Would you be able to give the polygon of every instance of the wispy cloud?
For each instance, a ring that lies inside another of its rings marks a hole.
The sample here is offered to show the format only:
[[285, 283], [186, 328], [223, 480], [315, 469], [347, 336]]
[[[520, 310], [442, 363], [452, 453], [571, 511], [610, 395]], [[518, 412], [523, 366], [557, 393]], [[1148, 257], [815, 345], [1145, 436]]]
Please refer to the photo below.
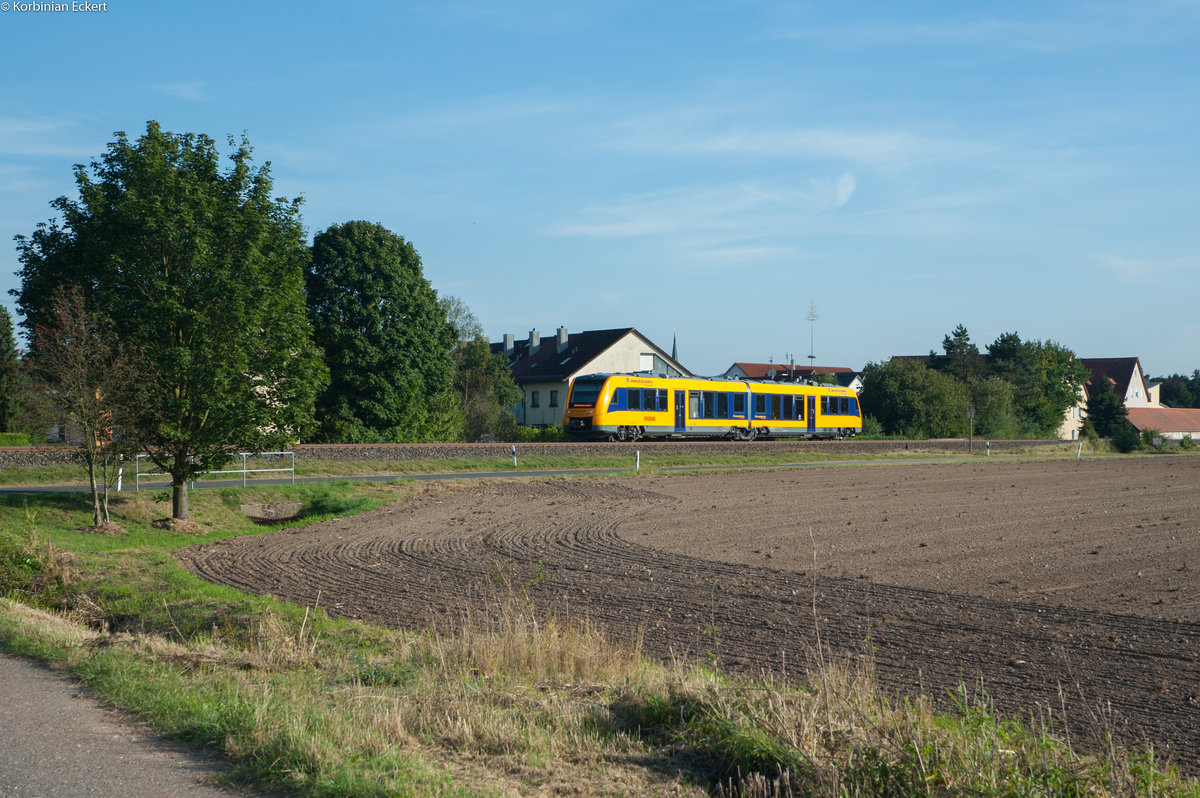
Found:
[[875, 129], [834, 126], [785, 126], [769, 123], [748, 123], [744, 121], [750, 114], [735, 108], [679, 108], [638, 116], [632, 115], [613, 125], [604, 146], [620, 149], [677, 156], [696, 156], [810, 159], [828, 159], [880, 167], [902, 166], [920, 162], [974, 156], [993, 150], [988, 143], [941, 138], [901, 129]]
[[1200, 255], [1152, 258], [1140, 258], [1109, 254], [1101, 254], [1097, 258], [1100, 264], [1122, 279], [1133, 281], [1179, 272], [1193, 273], [1200, 268]]
[[196, 80], [190, 81], [180, 81], [156, 85], [154, 88], [159, 92], [175, 98], [193, 102], [207, 102], [212, 98], [207, 82]]
[[0, 116], [0, 154], [16, 156], [42, 156], [82, 158], [95, 148], [73, 143], [69, 140], [77, 126], [75, 120], [49, 117], [37, 117], [27, 118]]
[[806, 191], [771, 187], [754, 183], [745, 184], [680, 188], [625, 197], [608, 205], [585, 208], [578, 212], [576, 220], [559, 222], [546, 230], [550, 235], [609, 238], [673, 234], [689, 231], [729, 231], [743, 237], [759, 234], [776, 226], [785, 218], [803, 210], [812, 213], [836, 198], [836, 188], [819, 187]]

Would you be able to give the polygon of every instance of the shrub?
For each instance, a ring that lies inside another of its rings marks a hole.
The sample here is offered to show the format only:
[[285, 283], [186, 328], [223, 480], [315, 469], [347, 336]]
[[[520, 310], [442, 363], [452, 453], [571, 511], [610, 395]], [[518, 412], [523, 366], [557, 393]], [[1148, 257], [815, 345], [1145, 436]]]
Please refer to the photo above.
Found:
[[0, 446], [30, 446], [30, 441], [29, 435], [24, 433], [4, 432], [0, 434]]
[[[1160, 448], [1164, 442], [1162, 433], [1157, 430], [1151, 429], [1143, 429], [1140, 435], [1142, 448], [1154, 448]], [[1154, 439], [1158, 439], [1159, 443], [1156, 447]]]
[[1182, 438], [1178, 442], [1179, 449], [1185, 451], [1190, 451], [1194, 449], [1195, 445], [1194, 441], [1190, 434], [1184, 434]]
[[1141, 439], [1136, 428], [1126, 421], [1126, 423], [1118, 424], [1111, 437], [1112, 446], [1119, 452], [1124, 453], [1129, 453], [1138, 449], [1141, 444]]
[[517, 442], [529, 443], [565, 441], [569, 439], [562, 426], [553, 425], [545, 427], [518, 427], [517, 432]]
[[860, 437], [867, 437], [880, 438], [884, 436], [883, 425], [874, 416], [866, 415], [862, 421], [862, 427]]

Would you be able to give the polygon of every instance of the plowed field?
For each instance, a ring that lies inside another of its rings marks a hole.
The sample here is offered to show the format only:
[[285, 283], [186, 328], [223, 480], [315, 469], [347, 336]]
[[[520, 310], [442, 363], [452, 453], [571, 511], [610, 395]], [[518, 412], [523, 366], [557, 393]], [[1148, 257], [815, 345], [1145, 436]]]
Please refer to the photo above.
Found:
[[424, 627], [482, 606], [501, 574], [525, 586], [544, 609], [589, 616], [617, 635], [638, 627], [650, 654], [714, 659], [727, 669], [794, 674], [812, 660], [819, 637], [825, 649], [854, 656], [869, 648], [881, 681], [899, 691], [943, 696], [961, 684], [986, 690], [1003, 710], [1050, 711], [1081, 745], [1106, 728], [1126, 742], [1146, 740], [1194, 774], [1200, 754], [1200, 457], [1164, 457], [938, 465], [868, 465], [628, 478], [496, 482], [427, 486], [411, 498], [371, 513], [282, 532], [217, 541], [181, 553], [185, 565], [205, 578], [301, 603], [319, 603], [331, 612], [399, 627]]

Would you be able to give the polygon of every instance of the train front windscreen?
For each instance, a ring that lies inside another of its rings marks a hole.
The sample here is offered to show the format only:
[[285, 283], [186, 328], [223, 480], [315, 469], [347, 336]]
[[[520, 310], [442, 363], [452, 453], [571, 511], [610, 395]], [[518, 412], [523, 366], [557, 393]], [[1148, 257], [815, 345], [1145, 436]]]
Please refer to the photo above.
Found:
[[579, 407], [583, 408], [596, 406], [604, 381], [600, 379], [581, 379], [576, 380], [573, 385], [569, 407]]

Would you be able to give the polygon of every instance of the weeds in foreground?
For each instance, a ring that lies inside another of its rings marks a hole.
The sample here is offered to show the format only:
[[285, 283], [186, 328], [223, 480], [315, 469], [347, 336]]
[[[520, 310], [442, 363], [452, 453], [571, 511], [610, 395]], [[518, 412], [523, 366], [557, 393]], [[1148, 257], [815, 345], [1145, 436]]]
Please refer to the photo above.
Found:
[[0, 596], [13, 596], [25, 601], [35, 602], [41, 597], [62, 592], [76, 579], [77, 574], [72, 564], [72, 555], [55, 547], [50, 539], [40, 534], [37, 523], [37, 511], [23, 504], [18, 517], [0, 525]]

